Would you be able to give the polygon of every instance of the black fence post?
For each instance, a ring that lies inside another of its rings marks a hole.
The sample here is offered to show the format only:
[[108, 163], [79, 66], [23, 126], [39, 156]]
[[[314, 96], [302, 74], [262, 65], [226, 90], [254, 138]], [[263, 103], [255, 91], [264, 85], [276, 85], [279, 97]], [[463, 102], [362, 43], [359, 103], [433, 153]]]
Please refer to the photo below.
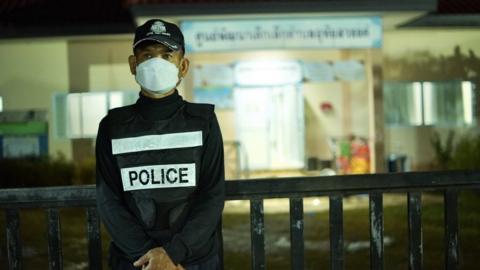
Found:
[[343, 195], [331, 195], [330, 198], [329, 212], [330, 224], [330, 254], [331, 270], [344, 270], [344, 246], [343, 223]]
[[263, 199], [251, 199], [250, 202], [251, 231], [251, 242], [252, 270], [265, 269], [265, 248], [264, 229], [265, 231], [264, 222], [264, 218]]
[[96, 207], [88, 207], [86, 213], [87, 211], [87, 227], [88, 247], [89, 265], [89, 269], [100, 270], [102, 269], [102, 246], [101, 242], [100, 221], [99, 216]]
[[408, 214], [408, 221], [409, 243], [409, 270], [421, 270], [423, 266], [423, 243], [422, 234], [421, 211], [422, 204], [421, 199], [421, 192], [410, 192], [407, 194]]
[[48, 235], [48, 239], [49, 269], [52, 270], [59, 270], [63, 269], [62, 245], [61, 234], [61, 229], [59, 215], [59, 210], [56, 208], [48, 208], [47, 211]]
[[383, 195], [380, 193], [374, 193], [369, 195], [370, 231], [370, 269], [375, 270], [384, 270], [384, 247], [383, 243], [384, 237], [384, 230], [383, 207]]
[[290, 198], [290, 221], [291, 255], [291, 270], [300, 270], [304, 268], [304, 236], [303, 234], [304, 230], [303, 207], [303, 198]]
[[446, 265], [445, 269], [450, 270], [454, 270], [458, 269], [459, 254], [458, 241], [458, 196], [457, 191], [453, 190], [447, 190], [444, 195], [445, 225], [445, 249], [446, 253], [445, 255]]
[[6, 236], [7, 246], [8, 260], [9, 270], [19, 270], [23, 269], [22, 258], [22, 244], [20, 236], [20, 225], [19, 208], [13, 209], [6, 209]]

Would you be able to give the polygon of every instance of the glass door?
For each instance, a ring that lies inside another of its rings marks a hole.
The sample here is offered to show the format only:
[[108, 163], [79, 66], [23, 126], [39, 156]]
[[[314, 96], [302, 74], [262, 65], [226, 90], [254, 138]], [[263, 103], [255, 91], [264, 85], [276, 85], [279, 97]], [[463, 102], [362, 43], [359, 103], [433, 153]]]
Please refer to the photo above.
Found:
[[250, 170], [295, 169], [304, 168], [304, 137], [303, 100], [298, 85], [285, 85], [283, 86], [239, 87], [234, 89], [235, 114], [237, 130], [237, 135], [246, 153]]

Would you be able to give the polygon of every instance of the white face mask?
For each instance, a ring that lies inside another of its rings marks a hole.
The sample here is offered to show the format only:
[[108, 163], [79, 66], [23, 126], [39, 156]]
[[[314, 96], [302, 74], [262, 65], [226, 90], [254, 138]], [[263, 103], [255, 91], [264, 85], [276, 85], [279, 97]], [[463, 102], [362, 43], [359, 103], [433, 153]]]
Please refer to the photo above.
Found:
[[146, 90], [160, 94], [166, 93], [174, 88], [177, 84], [179, 79], [178, 74], [179, 71], [175, 64], [158, 57], [153, 58], [143, 62], [136, 67], [136, 74], [135, 78], [138, 84]]

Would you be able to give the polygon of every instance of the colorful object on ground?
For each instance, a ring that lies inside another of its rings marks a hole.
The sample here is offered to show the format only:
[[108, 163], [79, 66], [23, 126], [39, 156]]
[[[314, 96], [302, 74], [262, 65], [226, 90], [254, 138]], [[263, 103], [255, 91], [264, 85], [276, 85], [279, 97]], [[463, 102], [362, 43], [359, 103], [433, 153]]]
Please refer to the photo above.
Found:
[[351, 136], [350, 138], [343, 140], [339, 140], [337, 150], [338, 151], [336, 163], [337, 163], [337, 172], [340, 174], [361, 174], [370, 173], [370, 152], [368, 143], [367, 139]]

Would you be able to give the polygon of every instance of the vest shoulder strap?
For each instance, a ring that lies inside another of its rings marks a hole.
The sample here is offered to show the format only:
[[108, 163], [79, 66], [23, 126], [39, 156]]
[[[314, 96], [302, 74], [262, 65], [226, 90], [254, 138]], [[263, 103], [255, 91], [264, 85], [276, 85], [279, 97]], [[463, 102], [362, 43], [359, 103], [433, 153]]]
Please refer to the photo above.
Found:
[[214, 113], [214, 105], [210, 104], [196, 103], [185, 102], [185, 106], [187, 113], [188, 113], [193, 116], [203, 118], [201, 119], [209, 120], [213, 117]]
[[133, 113], [134, 109], [132, 104], [127, 106], [119, 107], [118, 108], [110, 109], [108, 112], [108, 116], [107, 116], [110, 123], [118, 123], [127, 121], [133, 117]]

